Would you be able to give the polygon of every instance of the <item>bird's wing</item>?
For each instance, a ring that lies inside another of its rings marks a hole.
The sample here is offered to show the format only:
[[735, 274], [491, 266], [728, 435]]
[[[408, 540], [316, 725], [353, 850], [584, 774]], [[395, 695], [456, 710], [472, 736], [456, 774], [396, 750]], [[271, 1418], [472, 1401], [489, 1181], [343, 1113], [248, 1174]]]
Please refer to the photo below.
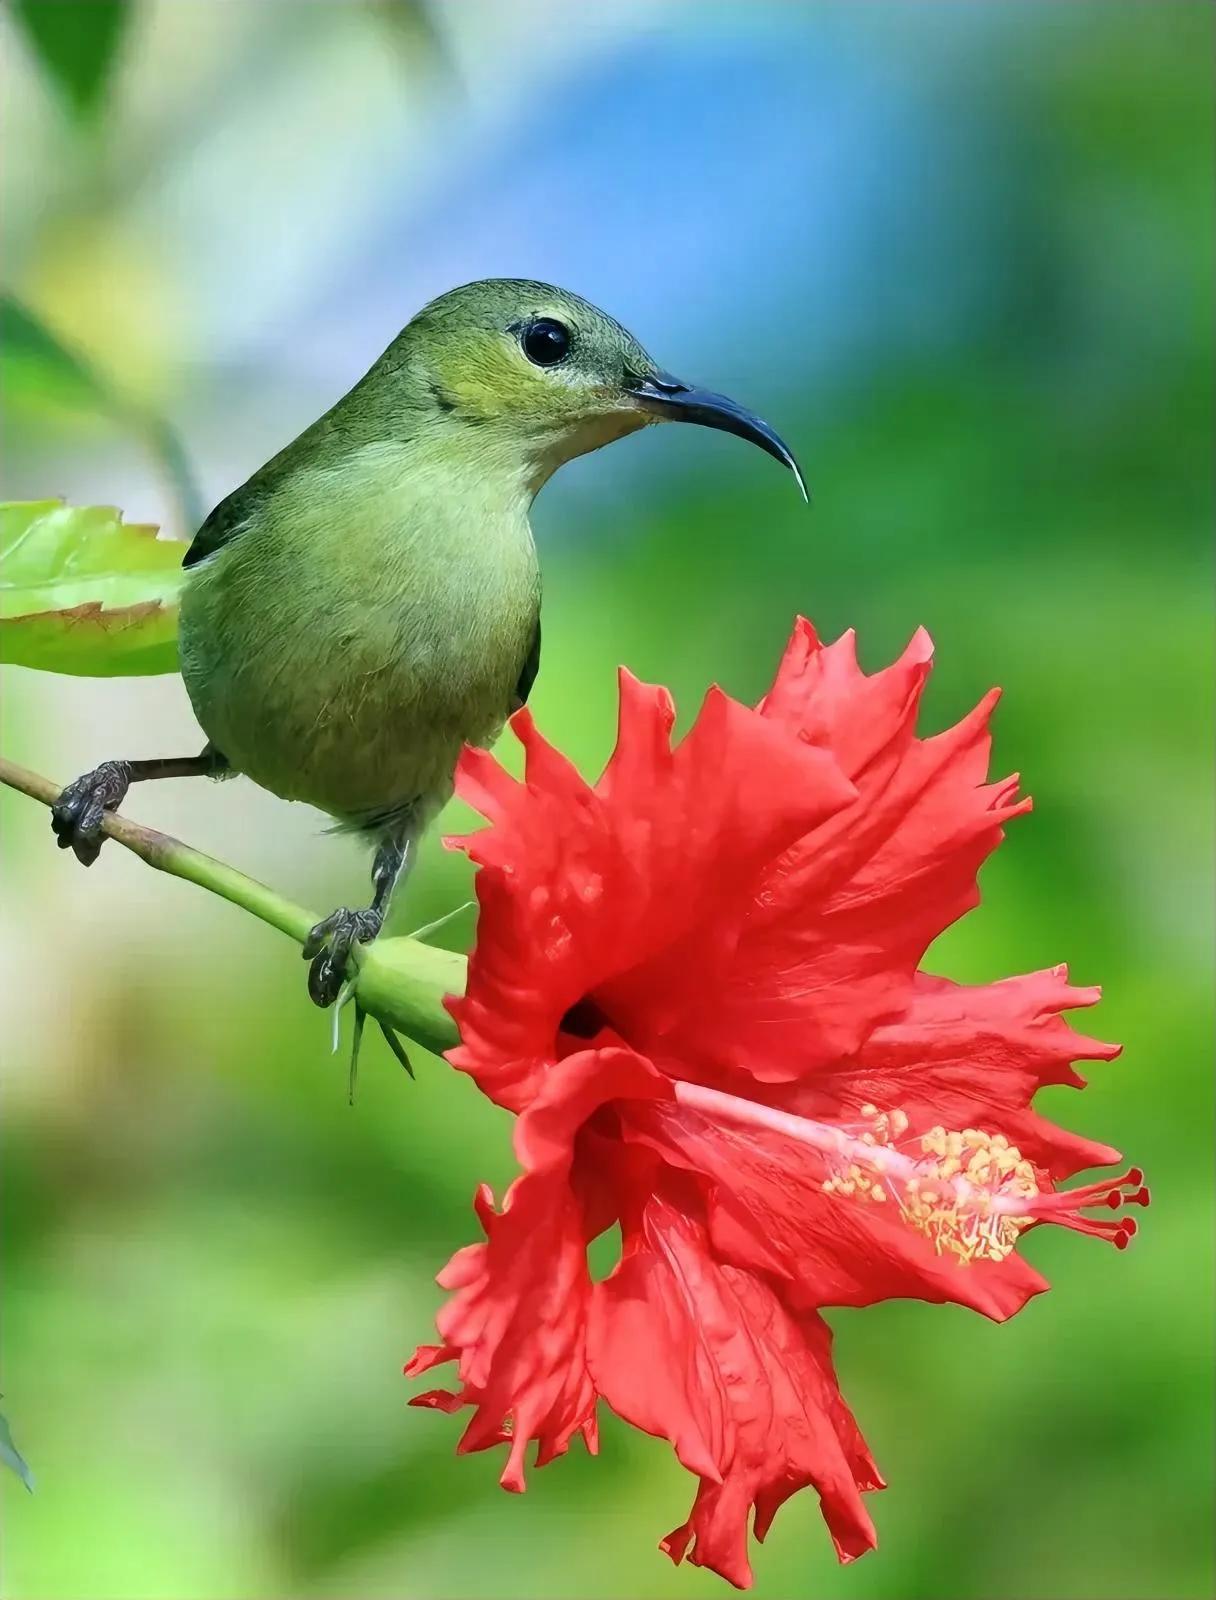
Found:
[[249, 523], [251, 508], [248, 497], [243, 490], [239, 490], [219, 503], [202, 524], [190, 545], [183, 562], [185, 569], [198, 564], [235, 539]]
[[518, 710], [526, 703], [539, 671], [541, 644], [541, 622], [538, 614], [533, 639], [519, 677], [513, 698], [512, 711]]
[[254, 522], [267, 501], [288, 481], [297, 469], [302, 455], [306, 459], [311, 440], [327, 419], [323, 419], [275, 456], [214, 508], [196, 533], [183, 562], [185, 568], [199, 564], [236, 539]]

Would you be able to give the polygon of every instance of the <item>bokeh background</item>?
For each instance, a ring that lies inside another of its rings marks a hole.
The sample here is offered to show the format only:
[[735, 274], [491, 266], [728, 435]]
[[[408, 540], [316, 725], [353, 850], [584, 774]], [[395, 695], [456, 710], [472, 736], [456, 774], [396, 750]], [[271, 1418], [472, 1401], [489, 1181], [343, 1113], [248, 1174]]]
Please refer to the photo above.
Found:
[[[1151, 1172], [1155, 1205], [1126, 1257], [1074, 1236], [1036, 1234], [1025, 1247], [1057, 1287], [1001, 1329], [962, 1311], [907, 1304], [833, 1315], [843, 1386], [892, 1485], [874, 1504], [880, 1552], [838, 1570], [810, 1492], [787, 1506], [756, 1562], [758, 1596], [937, 1600], [1185, 1600], [1213, 1594], [1211, 837], [1213, 12], [1206, 4], [868, 4], [279, 3], [227, 0], [70, 4], [27, 0], [2, 13], [4, 286], [78, 361], [67, 368], [20, 322], [6, 375], [4, 495], [115, 503], [184, 536], [193, 512], [166, 426], [186, 449], [202, 501], [215, 502], [348, 387], [424, 300], [459, 281], [509, 273], [558, 281], [610, 308], [669, 366], [748, 401], [796, 444], [814, 487], [810, 514], [773, 464], [722, 435], [661, 429], [567, 468], [534, 512], [546, 579], [546, 655], [533, 704], [542, 727], [591, 772], [611, 747], [616, 663], [672, 686], [687, 717], [711, 680], [746, 698], [762, 692], [796, 609], [830, 635], [855, 625], [867, 664], [886, 663], [923, 622], [939, 647], [926, 721], [941, 727], [999, 681], [996, 766], [1021, 770], [1038, 803], [983, 874], [984, 905], [930, 953], [938, 971], [977, 980], [1069, 959], [1077, 980], [1107, 986], [1095, 1028], [1127, 1046], [1086, 1092], [1044, 1095], [1049, 1114], [1120, 1146]], [[2, 1477], [4, 1593], [26, 1600], [275, 1600], [279, 1597], [697, 1597], [726, 1592], [710, 1574], [670, 1568], [653, 1543], [684, 1516], [692, 1486], [665, 1446], [607, 1420], [598, 1462], [576, 1450], [507, 1497], [492, 1454], [456, 1460], [453, 1421], [406, 1409], [400, 1362], [431, 1330], [437, 1269], [473, 1232], [473, 1185], [512, 1172], [505, 1121], [437, 1059], [411, 1084], [369, 1034], [355, 1109], [290, 945], [233, 910], [110, 849], [87, 877], [52, 848], [44, 811], [3, 794], [3, 1404], [39, 1488]], [[79, 682], [8, 669], [2, 685], [5, 753], [64, 780], [106, 756], [191, 749], [198, 740], [179, 680]], [[364, 882], [357, 851], [243, 781], [140, 790], [129, 809], [326, 910]], [[397, 920], [415, 926], [469, 898], [468, 866], [431, 844]], [[436, 937], [467, 946], [467, 910]]]

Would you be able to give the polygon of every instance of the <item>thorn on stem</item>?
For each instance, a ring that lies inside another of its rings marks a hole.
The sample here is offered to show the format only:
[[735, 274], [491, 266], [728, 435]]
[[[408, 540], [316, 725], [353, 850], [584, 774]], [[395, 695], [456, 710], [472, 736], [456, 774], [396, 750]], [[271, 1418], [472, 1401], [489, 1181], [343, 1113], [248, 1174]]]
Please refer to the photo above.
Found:
[[353, 1108], [355, 1101], [355, 1093], [359, 1056], [364, 1026], [367, 1013], [356, 999], [348, 1082], [348, 1104]]
[[386, 1041], [397, 1060], [411, 1078], [414, 1079], [415, 1075], [409, 1056], [401, 1040], [393, 1028], [382, 1020], [377, 1019], [381, 1031]]

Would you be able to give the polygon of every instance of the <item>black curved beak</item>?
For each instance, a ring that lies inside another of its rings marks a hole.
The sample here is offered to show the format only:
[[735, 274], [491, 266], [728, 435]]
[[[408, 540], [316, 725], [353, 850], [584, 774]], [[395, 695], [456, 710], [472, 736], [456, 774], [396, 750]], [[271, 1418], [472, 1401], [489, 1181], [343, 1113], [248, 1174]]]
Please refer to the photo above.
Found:
[[684, 384], [667, 373], [657, 372], [638, 380], [628, 388], [642, 409], [664, 419], [698, 424], [728, 432], [753, 443], [791, 470], [805, 499], [809, 502], [809, 496], [801, 470], [792, 452], [776, 432], [760, 419], [726, 396]]

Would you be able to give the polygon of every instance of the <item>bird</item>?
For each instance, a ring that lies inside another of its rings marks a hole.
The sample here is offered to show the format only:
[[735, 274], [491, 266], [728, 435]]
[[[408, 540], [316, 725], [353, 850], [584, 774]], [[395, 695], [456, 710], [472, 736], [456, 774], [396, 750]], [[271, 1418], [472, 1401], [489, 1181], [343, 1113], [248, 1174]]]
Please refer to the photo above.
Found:
[[537, 281], [501, 277], [455, 287], [422, 308], [346, 395], [215, 507], [198, 529], [183, 559], [179, 644], [181, 672], [206, 744], [198, 756], [108, 760], [67, 786], [53, 805], [51, 823], [59, 845], [90, 866], [102, 848], [104, 815], [122, 804], [132, 784], [177, 776], [242, 774], [284, 800], [306, 802], [373, 846], [370, 903], [339, 907], [316, 924], [303, 946], [310, 998], [323, 1008], [339, 997], [355, 947], [376, 939], [425, 830], [452, 794], [456, 764], [464, 745], [488, 746], [528, 697], [540, 667], [541, 579], [528, 513], [538, 490], [562, 464], [662, 420], [725, 430], [757, 445], [792, 471], [805, 499], [806, 485], [791, 450], [767, 424], [728, 397], [674, 379], [616, 320], [574, 293]]

